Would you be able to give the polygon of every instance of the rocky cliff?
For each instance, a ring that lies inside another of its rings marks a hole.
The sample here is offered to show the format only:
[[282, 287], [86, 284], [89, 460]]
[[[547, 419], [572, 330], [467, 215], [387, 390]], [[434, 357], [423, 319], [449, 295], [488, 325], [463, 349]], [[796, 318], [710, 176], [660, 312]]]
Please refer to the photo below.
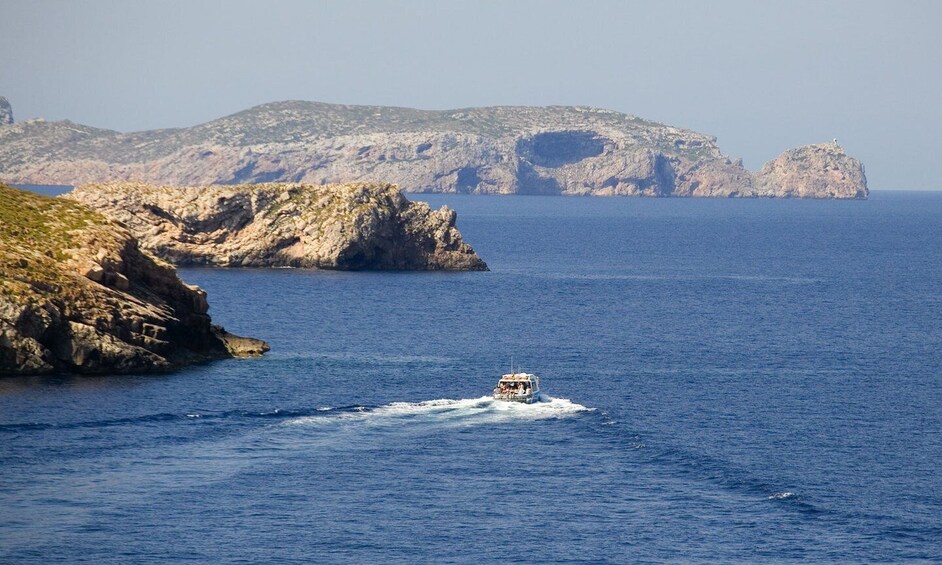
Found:
[[764, 165], [756, 176], [756, 183], [761, 193], [785, 197], [808, 198], [867, 198], [869, 194], [863, 167], [859, 161], [846, 155], [836, 140], [831, 143], [804, 146], [787, 151], [776, 159]]
[[0, 96], [0, 126], [9, 125], [14, 123], [13, 114], [11, 105], [8, 100], [4, 97]]
[[[856, 187], [846, 180], [837, 188], [829, 184], [835, 176], [810, 168], [793, 175], [785, 171], [757, 176], [721, 153], [715, 138], [612, 111], [583, 107], [497, 107], [442, 111], [424, 111], [404, 108], [342, 105], [292, 101], [267, 104], [191, 128], [122, 133], [65, 122], [25, 121], [0, 129], [0, 178], [9, 182], [70, 185], [126, 178], [159, 184], [208, 185], [282, 181], [319, 184], [356, 181], [391, 182], [408, 192], [526, 194], [684, 196], [802, 196], [849, 198], [867, 197], [867, 186], [861, 169]], [[799, 165], [785, 156], [772, 163]], [[785, 178], [797, 184], [775, 184]]]
[[486, 266], [455, 228], [456, 213], [446, 207], [433, 211], [426, 203], [408, 201], [394, 185], [357, 183], [329, 185], [267, 184], [238, 186], [168, 187], [129, 182], [84, 185], [64, 195], [127, 225], [147, 251], [178, 265], [201, 265], [257, 267], [285, 266], [348, 270], [488, 270]]
[[171, 267], [142, 252], [128, 230], [75, 202], [48, 198], [0, 185], [0, 375], [66, 372], [87, 373], [122, 373], [166, 370], [189, 363], [227, 357], [258, 355], [269, 349], [263, 341], [234, 336], [211, 324], [205, 292], [182, 282]]

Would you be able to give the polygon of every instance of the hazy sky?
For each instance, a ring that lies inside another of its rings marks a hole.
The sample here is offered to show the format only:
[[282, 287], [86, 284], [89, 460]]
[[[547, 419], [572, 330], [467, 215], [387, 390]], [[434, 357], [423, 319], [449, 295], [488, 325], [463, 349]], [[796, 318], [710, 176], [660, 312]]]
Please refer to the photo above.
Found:
[[942, 151], [942, 2], [782, 1], [629, 2], [625, 1], [333, 1], [90, 1], [0, 0], [0, 94], [9, 97], [17, 120], [40, 116], [126, 131], [197, 124], [265, 102], [289, 99], [441, 109], [487, 105], [589, 105], [617, 110], [717, 136], [724, 152], [756, 168], [788, 147], [838, 138], [849, 152], [864, 162], [872, 189], [942, 189], [934, 169]]

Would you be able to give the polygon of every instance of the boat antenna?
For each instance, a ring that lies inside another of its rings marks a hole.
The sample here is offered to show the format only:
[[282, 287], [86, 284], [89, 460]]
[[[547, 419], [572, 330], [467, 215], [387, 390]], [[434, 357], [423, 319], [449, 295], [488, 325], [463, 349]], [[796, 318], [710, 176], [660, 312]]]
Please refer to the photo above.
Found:
[[512, 376], [514, 373], [514, 364], [513, 355], [511, 358], [511, 370], [510, 372]]

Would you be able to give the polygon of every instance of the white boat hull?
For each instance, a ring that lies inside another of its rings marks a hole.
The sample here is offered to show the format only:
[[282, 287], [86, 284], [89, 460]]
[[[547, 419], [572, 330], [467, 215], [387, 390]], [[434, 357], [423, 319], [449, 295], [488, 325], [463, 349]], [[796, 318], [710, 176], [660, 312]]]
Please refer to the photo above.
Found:
[[538, 391], [536, 394], [530, 395], [510, 395], [495, 393], [493, 395], [494, 400], [509, 402], [514, 402], [530, 404], [535, 403], [540, 401], [540, 394]]

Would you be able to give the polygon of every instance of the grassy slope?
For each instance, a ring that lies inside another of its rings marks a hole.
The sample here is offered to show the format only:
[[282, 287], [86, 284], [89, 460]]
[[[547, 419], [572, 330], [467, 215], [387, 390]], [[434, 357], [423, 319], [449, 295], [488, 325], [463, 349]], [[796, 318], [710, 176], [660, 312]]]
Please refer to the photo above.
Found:
[[74, 278], [74, 273], [64, 265], [74, 257], [77, 246], [88, 244], [89, 239], [113, 240], [106, 227], [109, 222], [101, 215], [73, 202], [38, 195], [0, 184], [0, 294], [10, 296], [37, 297], [64, 291]]

